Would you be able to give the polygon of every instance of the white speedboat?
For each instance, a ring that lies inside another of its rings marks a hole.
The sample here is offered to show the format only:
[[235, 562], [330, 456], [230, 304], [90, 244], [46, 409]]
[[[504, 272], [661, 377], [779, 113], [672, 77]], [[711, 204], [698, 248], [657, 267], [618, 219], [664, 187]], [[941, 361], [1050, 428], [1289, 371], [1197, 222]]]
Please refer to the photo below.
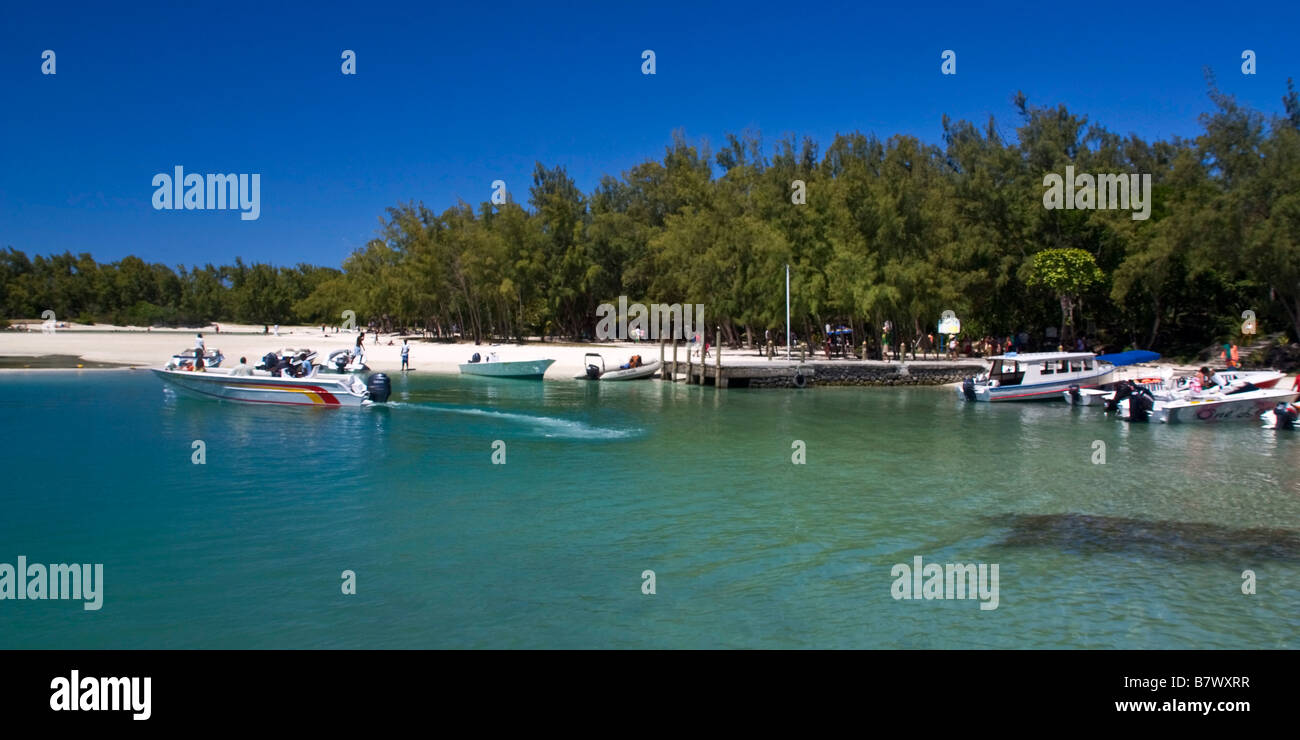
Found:
[[1062, 393], [1067, 402], [1076, 405], [1104, 405], [1113, 406], [1117, 395], [1114, 388], [1130, 382], [1136, 387], [1146, 389], [1156, 401], [1173, 401], [1196, 395], [1206, 395], [1225, 390], [1236, 384], [1247, 383], [1262, 389], [1272, 388], [1285, 377], [1284, 373], [1273, 371], [1244, 371], [1234, 370], [1217, 372], [1212, 375], [1212, 384], [1199, 391], [1193, 375], [1175, 376], [1173, 368], [1165, 367], [1156, 374], [1134, 377], [1112, 385], [1110, 390], [1073, 388]]
[[[1217, 391], [1199, 395], [1188, 395], [1180, 399], [1169, 401], [1156, 400], [1150, 418], [1165, 423], [1245, 421], [1259, 419], [1266, 412], [1272, 412], [1279, 403], [1291, 404], [1300, 396], [1300, 392], [1277, 389], [1261, 389], [1238, 380], [1239, 385], [1235, 385], [1224, 393]], [[1127, 401], [1121, 401], [1119, 405], [1122, 415], [1126, 414]]]
[[968, 401], [994, 402], [1054, 399], [1071, 390], [1096, 389], [1110, 382], [1117, 366], [1157, 360], [1159, 355], [1152, 352], [1132, 351], [1111, 355], [1097, 355], [1085, 352], [1010, 353], [989, 358], [991, 364], [989, 372], [974, 378], [969, 378], [957, 387], [959, 394]]
[[504, 378], [535, 380], [541, 380], [546, 371], [556, 360], [546, 359], [515, 361], [501, 361], [497, 359], [495, 353], [490, 354], [485, 358], [481, 358], [476, 352], [470, 362], [460, 364], [459, 369], [462, 374]]
[[[628, 363], [614, 370], [607, 370], [602, 356], [597, 353], [587, 353], [584, 358], [584, 363], [586, 367], [586, 374], [576, 378], [605, 381], [623, 381], [652, 377], [659, 369], [660, 363], [657, 359], [649, 363], [642, 362], [640, 355], [632, 355]], [[600, 361], [598, 366], [595, 361]]]
[[205, 371], [196, 371], [170, 365], [152, 371], [166, 383], [191, 395], [245, 403], [327, 407], [356, 407], [386, 403], [391, 392], [391, 385], [387, 376], [381, 373], [372, 374], [364, 383], [357, 375], [328, 375], [314, 374], [304, 377], [277, 376], [268, 371], [254, 369], [251, 374], [235, 374], [234, 369], [213, 369]]
[[[172, 356], [172, 361], [175, 365], [180, 366], [188, 365], [193, 366], [196, 358], [196, 348], [190, 348], [181, 351]], [[204, 354], [204, 365], [209, 368], [214, 368], [219, 367], [224, 360], [224, 356], [219, 349], [205, 349]]]

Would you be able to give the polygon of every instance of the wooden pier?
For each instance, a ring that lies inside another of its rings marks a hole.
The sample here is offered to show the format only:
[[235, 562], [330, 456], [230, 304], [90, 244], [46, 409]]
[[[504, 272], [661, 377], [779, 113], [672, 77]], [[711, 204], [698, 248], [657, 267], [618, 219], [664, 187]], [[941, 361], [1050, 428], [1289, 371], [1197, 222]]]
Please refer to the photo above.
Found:
[[724, 360], [722, 352], [711, 346], [708, 357], [702, 358], [690, 352], [689, 345], [684, 345], [685, 361], [679, 360], [679, 349], [675, 341], [670, 351], [665, 341], [660, 343], [660, 379], [697, 385], [710, 385], [716, 388], [802, 388], [817, 385], [939, 385], [958, 382], [986, 371], [988, 366], [980, 359], [944, 360], [920, 360], [889, 362], [870, 360], [842, 359], [822, 360], [793, 358], [789, 360], [763, 357], [761, 353], [731, 354]]

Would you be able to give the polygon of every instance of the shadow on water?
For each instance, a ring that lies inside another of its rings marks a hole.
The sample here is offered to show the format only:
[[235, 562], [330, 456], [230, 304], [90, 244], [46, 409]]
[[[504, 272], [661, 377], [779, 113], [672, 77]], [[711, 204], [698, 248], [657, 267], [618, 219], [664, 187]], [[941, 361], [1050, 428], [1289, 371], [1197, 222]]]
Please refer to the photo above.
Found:
[[1052, 547], [1063, 551], [1084, 553], [1115, 552], [1135, 553], [1150, 557], [1186, 560], [1209, 560], [1227, 558], [1300, 561], [1300, 533], [1280, 528], [1256, 528], [1244, 529], [1206, 523], [1148, 520], [1071, 513], [1038, 515], [1014, 514], [987, 517], [991, 525], [1009, 528], [1004, 540], [995, 544], [1007, 547]]

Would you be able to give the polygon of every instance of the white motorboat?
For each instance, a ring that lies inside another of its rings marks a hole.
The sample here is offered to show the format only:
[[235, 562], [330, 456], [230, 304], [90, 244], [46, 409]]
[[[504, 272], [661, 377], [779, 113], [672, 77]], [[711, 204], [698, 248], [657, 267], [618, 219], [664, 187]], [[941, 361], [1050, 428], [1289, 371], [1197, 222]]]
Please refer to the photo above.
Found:
[[[172, 362], [178, 366], [193, 366], [196, 358], [196, 348], [189, 348], [181, 351], [172, 356]], [[219, 349], [204, 349], [204, 365], [209, 368], [214, 368], [219, 367], [224, 360], [224, 356]]]
[[[602, 356], [597, 353], [587, 353], [584, 358], [586, 374], [576, 378], [605, 381], [624, 381], [651, 377], [659, 370], [660, 364], [659, 360], [654, 360], [649, 363], [642, 362], [640, 355], [633, 355], [629, 358], [629, 362], [616, 369], [607, 370]], [[599, 362], [598, 366], [592, 358]]]
[[462, 374], [514, 379], [541, 380], [546, 371], [556, 360], [550, 359], [545, 359], [514, 361], [502, 361], [498, 360], [495, 353], [491, 353], [485, 358], [481, 358], [476, 352], [470, 362], [460, 364], [459, 369]]
[[1212, 384], [1201, 390], [1194, 381], [1195, 376], [1189, 375], [1175, 377], [1173, 368], [1166, 367], [1153, 374], [1138, 376], [1112, 384], [1110, 389], [1094, 389], [1072, 388], [1063, 392], [1063, 397], [1073, 405], [1113, 405], [1117, 396], [1115, 388], [1131, 382], [1135, 387], [1147, 390], [1156, 401], [1173, 401], [1192, 395], [1213, 393], [1216, 389], [1227, 389], [1235, 383], [1248, 383], [1258, 388], [1272, 388], [1285, 377], [1284, 373], [1273, 371], [1249, 371], [1233, 370], [1214, 373], [1211, 378]]
[[969, 378], [957, 387], [959, 394], [968, 401], [992, 402], [1055, 399], [1070, 390], [1096, 389], [1110, 382], [1116, 367], [1159, 359], [1159, 354], [1143, 351], [1131, 351], [1109, 355], [1098, 355], [1084, 352], [1010, 353], [990, 358], [991, 366], [989, 372], [974, 378]]
[[1258, 419], [1262, 413], [1273, 410], [1278, 403], [1291, 403], [1300, 397], [1300, 393], [1285, 390], [1256, 388], [1252, 390], [1233, 391], [1198, 397], [1188, 397], [1170, 402], [1157, 401], [1151, 417], [1165, 423], [1240, 421]]
[[[1271, 388], [1262, 389], [1241, 380], [1225, 391], [1217, 390], [1198, 395], [1190, 394], [1175, 400], [1156, 400], [1150, 413], [1151, 419], [1166, 423], [1245, 421], [1258, 419], [1267, 412], [1271, 413], [1279, 403], [1286, 404], [1292, 403], [1300, 396], [1300, 392]], [[1118, 404], [1121, 418], [1127, 418], [1129, 401], [1125, 399]]]
[[242, 375], [235, 369], [216, 368], [200, 372], [171, 364], [163, 368], [151, 370], [164, 382], [191, 395], [245, 403], [330, 407], [356, 407], [386, 403], [391, 393], [390, 379], [382, 373], [372, 374], [363, 382], [359, 376], [351, 374], [323, 374], [313, 372], [304, 377], [295, 377], [266, 370], [252, 370]]

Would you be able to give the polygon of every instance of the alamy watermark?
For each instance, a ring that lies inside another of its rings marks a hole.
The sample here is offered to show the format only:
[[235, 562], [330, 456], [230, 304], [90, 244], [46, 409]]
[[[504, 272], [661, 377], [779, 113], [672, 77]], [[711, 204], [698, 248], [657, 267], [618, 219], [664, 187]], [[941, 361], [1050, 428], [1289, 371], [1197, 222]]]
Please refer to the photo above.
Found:
[[260, 173], [246, 174], [185, 174], [182, 166], [176, 165], [173, 174], [161, 173], [154, 176], [152, 184], [156, 189], [152, 199], [154, 210], [241, 210], [240, 218], [245, 221], [256, 220], [260, 217]]
[[980, 599], [980, 610], [996, 610], [999, 602], [999, 564], [970, 563], [924, 564], [920, 555], [914, 556], [912, 566], [905, 563], [894, 564], [890, 574], [895, 579], [890, 589], [894, 600], [973, 599]]
[[68, 677], [58, 676], [51, 681], [50, 688], [54, 690], [51, 695], [49, 704], [52, 711], [131, 711], [133, 720], [148, 720], [151, 716], [151, 677], [99, 677], [91, 676], [81, 677], [78, 669], [72, 669]]
[[638, 339], [690, 339], [704, 330], [704, 306], [700, 304], [652, 304], [648, 307], [640, 303], [628, 304], [627, 296], [620, 296], [617, 308], [612, 304], [606, 303], [598, 305], [596, 312], [598, 319], [596, 335], [598, 341]]
[[1148, 220], [1151, 208], [1151, 174], [1100, 174], [1096, 176], [1086, 173], [1075, 175], [1074, 166], [1066, 166], [1065, 177], [1052, 172], [1044, 176], [1043, 184], [1047, 189], [1043, 196], [1043, 206], [1049, 210], [1060, 209], [1101, 210], [1122, 209], [1135, 211], [1131, 216], [1133, 220]]
[[19, 555], [16, 564], [0, 563], [0, 600], [65, 600], [76, 599], [84, 601], [83, 610], [96, 611], [102, 607], [103, 595], [103, 564], [51, 564], [33, 563], [29, 565], [25, 556]]

